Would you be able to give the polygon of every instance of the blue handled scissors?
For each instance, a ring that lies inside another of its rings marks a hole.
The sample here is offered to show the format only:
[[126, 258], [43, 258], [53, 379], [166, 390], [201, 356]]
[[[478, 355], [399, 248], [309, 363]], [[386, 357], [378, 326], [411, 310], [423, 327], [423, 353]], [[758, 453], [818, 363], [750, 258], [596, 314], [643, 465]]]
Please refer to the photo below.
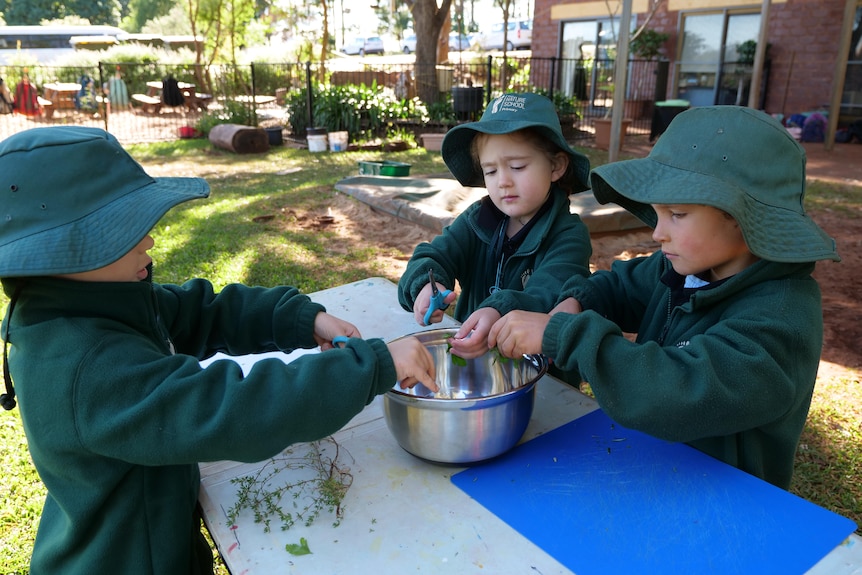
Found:
[[432, 314], [437, 310], [446, 310], [449, 305], [444, 300], [453, 291], [446, 289], [442, 292], [438, 290], [432, 268], [428, 270], [428, 274], [432, 290], [432, 295], [430, 299], [429, 306], [424, 317], [424, 324], [429, 326]]

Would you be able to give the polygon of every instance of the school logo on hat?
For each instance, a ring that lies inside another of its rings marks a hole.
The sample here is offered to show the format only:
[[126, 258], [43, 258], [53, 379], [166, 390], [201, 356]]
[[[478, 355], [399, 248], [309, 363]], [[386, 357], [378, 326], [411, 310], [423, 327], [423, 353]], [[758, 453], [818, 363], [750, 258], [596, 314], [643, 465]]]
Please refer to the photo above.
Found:
[[501, 111], [513, 112], [514, 113], [520, 110], [524, 110], [526, 105], [527, 99], [526, 97], [512, 94], [508, 94], [499, 97], [494, 100], [491, 106], [491, 115], [496, 114]]

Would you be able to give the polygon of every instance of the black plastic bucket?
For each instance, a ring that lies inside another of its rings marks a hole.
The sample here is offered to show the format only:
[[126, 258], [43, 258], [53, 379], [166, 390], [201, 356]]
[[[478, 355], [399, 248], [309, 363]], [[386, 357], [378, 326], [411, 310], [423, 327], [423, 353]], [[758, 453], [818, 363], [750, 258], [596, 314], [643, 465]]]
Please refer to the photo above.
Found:
[[451, 89], [453, 108], [457, 118], [462, 121], [478, 119], [479, 113], [484, 109], [484, 91], [483, 87], [454, 87]]
[[265, 128], [270, 146], [278, 146], [283, 145], [283, 127], [279, 126], [273, 127]]

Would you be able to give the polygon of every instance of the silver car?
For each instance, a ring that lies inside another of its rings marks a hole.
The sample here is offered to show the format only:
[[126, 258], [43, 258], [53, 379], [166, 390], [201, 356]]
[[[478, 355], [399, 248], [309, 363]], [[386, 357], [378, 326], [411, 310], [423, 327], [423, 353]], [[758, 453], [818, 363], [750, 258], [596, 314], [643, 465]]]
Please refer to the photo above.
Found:
[[416, 48], [416, 43], [417, 39], [415, 34], [411, 34], [405, 36], [401, 44], [401, 51], [405, 54], [409, 54], [415, 52]]
[[[507, 28], [507, 50], [524, 49], [530, 49], [532, 36], [532, 20], [509, 20]], [[501, 22], [493, 24], [490, 30], [477, 35], [474, 39], [475, 44], [482, 50], [499, 50], [503, 48], [503, 30], [504, 24]]]
[[342, 52], [349, 55], [358, 55], [363, 56], [367, 54], [383, 54], [385, 50], [382, 38], [375, 36], [369, 37], [354, 37], [349, 42], [342, 46]]

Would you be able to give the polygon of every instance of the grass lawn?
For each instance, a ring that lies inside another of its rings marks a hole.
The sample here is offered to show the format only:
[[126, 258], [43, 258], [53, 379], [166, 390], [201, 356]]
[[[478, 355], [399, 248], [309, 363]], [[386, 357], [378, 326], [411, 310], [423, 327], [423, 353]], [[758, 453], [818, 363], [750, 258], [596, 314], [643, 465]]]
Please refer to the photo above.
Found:
[[[327, 246], [332, 234], [324, 229], [282, 228], [268, 224], [259, 216], [289, 210], [325, 213], [327, 201], [336, 193], [332, 185], [344, 177], [355, 174], [358, 160], [379, 160], [380, 152], [314, 153], [282, 147], [261, 155], [238, 155], [214, 150], [206, 140], [185, 140], [176, 142], [128, 147], [131, 153], [154, 175], [195, 175], [207, 178], [213, 189], [210, 199], [185, 203], [170, 211], [151, 233], [157, 242], [151, 253], [156, 263], [156, 279], [163, 283], [182, 283], [186, 278], [205, 276], [219, 288], [234, 282], [261, 285], [289, 284], [310, 292], [376, 275], [384, 275], [377, 261], [383, 247], [357, 243], [344, 253], [333, 253]], [[793, 491], [822, 506], [849, 517], [862, 525], [862, 486], [859, 481], [862, 438], [862, 387], [857, 377], [819, 381], [809, 425], [801, 445]], [[18, 410], [0, 413], [0, 471], [5, 487], [0, 498], [0, 574], [27, 574], [29, 559], [45, 492], [30, 460]], [[428, 153], [421, 149], [386, 154], [386, 159], [412, 163], [411, 174], [432, 174], [446, 171], [439, 153]], [[595, 166], [606, 160], [606, 153], [585, 149]], [[809, 193], [829, 195], [830, 187], [818, 187]], [[0, 294], [0, 308], [4, 313], [8, 300]], [[852, 200], [859, 204], [860, 192]], [[221, 564], [219, 573], [228, 573]]]

